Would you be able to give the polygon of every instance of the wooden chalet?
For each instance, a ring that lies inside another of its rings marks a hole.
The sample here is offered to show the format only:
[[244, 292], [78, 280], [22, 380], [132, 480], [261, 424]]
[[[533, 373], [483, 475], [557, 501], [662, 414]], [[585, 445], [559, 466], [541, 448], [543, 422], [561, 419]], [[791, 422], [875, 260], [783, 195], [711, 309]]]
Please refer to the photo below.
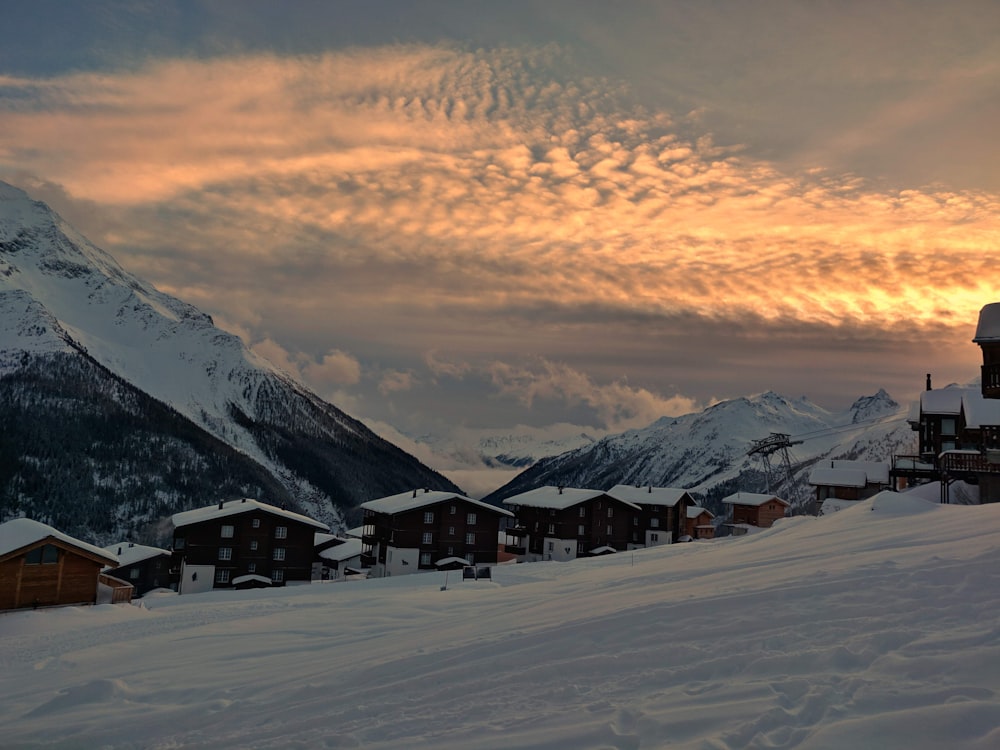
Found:
[[840, 500], [861, 500], [869, 498], [881, 491], [890, 487], [890, 468], [888, 462], [875, 462], [851, 460], [831, 460], [814, 466], [808, 478], [809, 484], [815, 488], [815, 511], [819, 512], [824, 501], [832, 498]]
[[218, 588], [232, 588], [234, 579], [248, 575], [263, 577], [277, 587], [290, 582], [307, 582], [311, 580], [314, 555], [314, 537], [317, 530], [330, 531], [325, 524], [309, 517], [252, 499], [222, 501], [214, 505], [175, 514], [171, 519], [173, 525], [172, 586], [180, 593], [192, 593]]
[[582, 557], [635, 548], [633, 541], [633, 530], [636, 526], [635, 518], [642, 513], [642, 507], [604, 491], [587, 489], [545, 486], [510, 497], [503, 501], [514, 513], [516, 520], [513, 526], [507, 528], [507, 551], [516, 554], [519, 562], [545, 560], [566, 561]]
[[131, 601], [132, 588], [129, 584], [101, 573], [103, 568], [117, 564], [117, 557], [105, 550], [67, 535], [45, 524], [26, 518], [19, 518], [0, 524], [0, 610], [35, 607]]
[[130, 583], [133, 587], [133, 597], [139, 597], [156, 588], [166, 588], [170, 586], [171, 551], [155, 547], [126, 542], [106, 546], [104, 549], [117, 557], [118, 563], [105, 569], [105, 573]]
[[713, 522], [715, 515], [703, 507], [697, 506], [688, 506], [686, 511], [685, 534], [687, 538], [692, 540], [705, 539], [713, 539], [715, 535], [715, 526]]
[[361, 564], [371, 568], [371, 577], [381, 577], [436, 570], [438, 562], [449, 558], [462, 558], [472, 565], [495, 565], [498, 561], [498, 537], [501, 519], [513, 516], [509, 511], [453, 492], [422, 489], [402, 493], [365, 502], [360, 506], [364, 513]]
[[641, 509], [633, 515], [631, 547], [649, 547], [676, 542], [686, 533], [687, 508], [696, 506], [696, 500], [684, 489], [644, 486], [635, 486], [619, 484], [608, 490], [608, 494], [637, 506]]
[[791, 504], [773, 494], [759, 493], [737, 492], [723, 499], [722, 503], [731, 507], [730, 520], [725, 524], [731, 528], [734, 535], [744, 534], [753, 529], [758, 529], [770, 528], [776, 520], [785, 517], [786, 510]]

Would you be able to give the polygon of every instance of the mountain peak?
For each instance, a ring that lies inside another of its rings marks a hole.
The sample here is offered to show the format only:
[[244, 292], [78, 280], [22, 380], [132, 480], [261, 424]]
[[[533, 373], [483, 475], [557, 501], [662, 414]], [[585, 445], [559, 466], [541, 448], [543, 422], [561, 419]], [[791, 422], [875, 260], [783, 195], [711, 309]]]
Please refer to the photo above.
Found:
[[859, 398], [852, 405], [848, 411], [851, 416], [851, 423], [857, 423], [877, 418], [896, 411], [900, 406], [885, 390], [880, 388], [876, 394]]

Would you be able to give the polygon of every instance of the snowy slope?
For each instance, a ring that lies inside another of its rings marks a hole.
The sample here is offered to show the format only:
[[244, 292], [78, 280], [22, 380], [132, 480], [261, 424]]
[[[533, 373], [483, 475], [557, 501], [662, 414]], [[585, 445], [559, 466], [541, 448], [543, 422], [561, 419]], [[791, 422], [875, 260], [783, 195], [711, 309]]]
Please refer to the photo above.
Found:
[[[239, 338], [215, 327], [210, 317], [191, 305], [163, 293], [121, 268], [113, 258], [92, 244], [48, 208], [14, 187], [0, 182], [0, 376], [24, 366], [24, 357], [74, 352], [87, 356], [114, 376], [162, 402], [216, 438], [266, 468], [306, 512], [337, 524], [340, 510], [379, 495], [416, 486], [432, 486], [457, 490], [451, 483], [315, 395], [245, 347]], [[354, 463], [337, 478], [337, 450]], [[302, 466], [288, 463], [299, 456]], [[361, 455], [368, 465], [357, 464]]]
[[280, 589], [150, 598], [147, 609], [105, 606], [0, 614], [0, 715], [4, 747], [207, 748], [346, 748], [591, 750], [657, 748], [736, 750], [771, 748], [889, 750], [990, 750], [1000, 746], [1000, 567], [1000, 506], [943, 506], [890, 492], [827, 517], [792, 517], [757, 535], [656, 548], [580, 561], [499, 566], [491, 583], [462, 581], [437, 573]]
[[[873, 396], [861, 398], [844, 412], [830, 412], [804, 398], [791, 400], [772, 392], [721, 402], [701, 412], [673, 418], [662, 418], [648, 427], [606, 437], [593, 444], [539, 462], [485, 499], [493, 503], [537, 486], [550, 485], [603, 488], [621, 484], [677, 487], [720, 497], [730, 489], [763, 490], [762, 466], [757, 458], [746, 455], [753, 442], [774, 433], [787, 434], [800, 443], [791, 447], [790, 456], [796, 481], [787, 499], [797, 504], [805, 503], [810, 492], [805, 483], [811, 466], [820, 459], [846, 458], [889, 462], [893, 453], [909, 452], [913, 437], [905, 418], [907, 411], [882, 390]], [[778, 466], [778, 457], [772, 457], [772, 466]], [[761, 486], [734, 486], [746, 482]]]

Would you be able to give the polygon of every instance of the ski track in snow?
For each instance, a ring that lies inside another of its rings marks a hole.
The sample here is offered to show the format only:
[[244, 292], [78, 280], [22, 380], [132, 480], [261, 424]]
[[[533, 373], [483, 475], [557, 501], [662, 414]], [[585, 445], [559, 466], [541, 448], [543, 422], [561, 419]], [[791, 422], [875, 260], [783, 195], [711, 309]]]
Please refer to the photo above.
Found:
[[997, 748], [1000, 744], [1000, 506], [938, 506], [911, 499], [871, 511], [871, 500], [830, 517], [790, 519], [750, 537], [651, 549], [570, 563], [541, 563], [498, 567], [492, 583], [462, 581], [436, 574], [280, 589], [152, 598], [147, 609], [109, 606], [0, 615], [0, 746], [7, 748], [523, 748], [531, 750], [673, 748], [732, 750], [747, 748]]

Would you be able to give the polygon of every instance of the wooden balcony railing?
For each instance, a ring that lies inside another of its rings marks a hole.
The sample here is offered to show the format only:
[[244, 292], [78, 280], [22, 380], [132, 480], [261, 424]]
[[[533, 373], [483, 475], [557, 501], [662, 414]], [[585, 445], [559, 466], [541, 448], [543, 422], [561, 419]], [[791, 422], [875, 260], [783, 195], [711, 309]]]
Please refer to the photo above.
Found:
[[982, 365], [982, 393], [985, 398], [1000, 398], [1000, 363]]

